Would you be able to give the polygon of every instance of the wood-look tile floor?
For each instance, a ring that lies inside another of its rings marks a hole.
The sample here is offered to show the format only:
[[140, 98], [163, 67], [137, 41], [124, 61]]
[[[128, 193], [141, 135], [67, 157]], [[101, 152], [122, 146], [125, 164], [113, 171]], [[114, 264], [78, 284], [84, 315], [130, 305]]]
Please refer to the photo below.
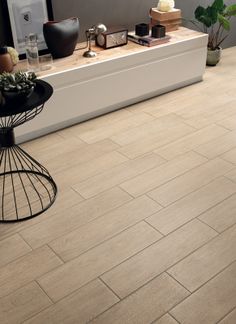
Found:
[[236, 47], [224, 51], [222, 61], [216, 68], [207, 68], [203, 82], [166, 94], [35, 140], [21, 145], [47, 167], [58, 184], [59, 194], [55, 204], [45, 213], [29, 221], [15, 224], [0, 224], [0, 324], [30, 324], [80, 324], [91, 323], [112, 324], [116, 323], [127, 324], [236, 324]]

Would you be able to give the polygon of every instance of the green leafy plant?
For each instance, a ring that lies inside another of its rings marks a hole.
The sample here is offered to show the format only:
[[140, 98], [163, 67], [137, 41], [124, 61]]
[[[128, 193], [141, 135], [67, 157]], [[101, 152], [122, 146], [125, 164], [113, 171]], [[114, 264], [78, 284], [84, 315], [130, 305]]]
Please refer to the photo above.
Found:
[[198, 6], [195, 11], [195, 19], [190, 21], [195, 25], [200, 26], [200, 30], [204, 32], [209, 34], [208, 45], [208, 49], [213, 50], [218, 49], [222, 43], [227, 37], [229, 33], [231, 25], [230, 24], [230, 19], [234, 16], [236, 16], [236, 3], [228, 6], [225, 5], [224, 0], [215, 0], [211, 5], [206, 7]]
[[13, 73], [9, 73], [3, 72], [5, 73], [0, 74], [0, 90], [2, 93], [7, 92], [28, 93], [31, 89], [35, 87], [35, 84], [36, 76], [34, 72], [24, 72], [18, 71], [20, 72]]

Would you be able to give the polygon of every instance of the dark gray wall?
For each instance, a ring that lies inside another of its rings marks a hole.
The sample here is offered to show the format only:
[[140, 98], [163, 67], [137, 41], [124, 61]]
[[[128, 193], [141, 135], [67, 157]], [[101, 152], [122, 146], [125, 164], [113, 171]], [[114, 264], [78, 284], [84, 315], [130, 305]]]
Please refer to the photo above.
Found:
[[[192, 0], [188, 1], [184, 0], [175, 0], [176, 6], [176, 7], [181, 9], [182, 10], [182, 14], [184, 18], [192, 18], [193, 16], [194, 11], [198, 5], [207, 6], [207, 4], [211, 4], [214, 0]], [[231, 21], [231, 29], [230, 33], [228, 37], [222, 45], [223, 47], [227, 47], [236, 46], [236, 18], [233, 17]], [[225, 3], [229, 5], [230, 4], [232, 4], [236, 2], [235, 0], [226, 0]], [[187, 24], [188, 27], [194, 29], [194, 26], [191, 24]]]
[[133, 29], [135, 24], [142, 22], [148, 22], [149, 20], [148, 12], [151, 7], [156, 7], [157, 3], [157, 0], [87, 0], [65, 0], [67, 1], [52, 0], [53, 5], [54, 15], [56, 19], [62, 19], [74, 16], [80, 17], [79, 18], [81, 26], [80, 39], [83, 39], [85, 30], [89, 28], [93, 25], [101, 22], [108, 26], [112, 26], [122, 25], [126, 26], [130, 29]]
[[[102, 22], [109, 26], [112, 25], [126, 25], [129, 29], [133, 29], [135, 24], [141, 22], [148, 22], [149, 19], [148, 14], [150, 8], [156, 6], [158, 0], [89, 0], [52, 0], [54, 15], [55, 19], [59, 20], [74, 16], [79, 17], [81, 26], [80, 35], [80, 40], [84, 40], [84, 33], [86, 29], [97, 23]], [[183, 17], [187, 18], [191, 18], [196, 7], [200, 4], [205, 5], [212, 2], [212, 0], [176, 0], [176, 7], [182, 9]], [[6, 27], [4, 16], [0, 5], [0, 43], [6, 43], [7, 35], [10, 29]], [[236, 44], [236, 17], [232, 21], [232, 26], [230, 35], [224, 44], [224, 47], [235, 46]], [[235, 3], [235, 0], [226, 0], [226, 4]], [[191, 25], [189, 25], [190, 28], [195, 28]], [[3, 2], [0, 0], [0, 4]]]

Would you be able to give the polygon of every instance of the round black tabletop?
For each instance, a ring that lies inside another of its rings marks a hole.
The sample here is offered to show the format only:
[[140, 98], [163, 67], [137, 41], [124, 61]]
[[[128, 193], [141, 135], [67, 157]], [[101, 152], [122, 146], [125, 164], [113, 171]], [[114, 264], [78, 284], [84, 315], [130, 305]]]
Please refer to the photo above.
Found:
[[6, 102], [4, 105], [0, 106], [0, 117], [7, 117], [28, 111], [33, 109], [36, 107], [40, 106], [46, 102], [52, 95], [53, 93], [53, 89], [51, 85], [46, 82], [42, 80], [36, 80], [36, 85], [33, 92], [29, 98], [23, 103], [17, 104], [18, 103], [11, 104]]

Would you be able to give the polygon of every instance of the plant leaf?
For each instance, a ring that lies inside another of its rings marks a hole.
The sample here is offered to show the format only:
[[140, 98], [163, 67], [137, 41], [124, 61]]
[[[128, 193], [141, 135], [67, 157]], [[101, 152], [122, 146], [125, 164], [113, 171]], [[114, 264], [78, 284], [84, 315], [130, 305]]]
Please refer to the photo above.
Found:
[[231, 30], [230, 29], [230, 24], [229, 20], [224, 17], [223, 15], [219, 14], [218, 15], [218, 19], [223, 28], [227, 31]]
[[203, 8], [202, 6], [198, 6], [195, 11], [195, 17], [199, 22], [203, 23], [206, 27], [210, 27], [212, 24], [212, 20], [210, 16], [209, 18], [209, 11], [208, 13], [207, 9]]
[[224, 1], [222, 0], [215, 0], [212, 5], [211, 8], [213, 8], [219, 13], [223, 13], [223, 12], [225, 8]]
[[232, 4], [234, 5], [229, 5], [229, 6], [225, 8], [225, 10], [224, 14], [228, 16], [236, 16], [236, 4]]

